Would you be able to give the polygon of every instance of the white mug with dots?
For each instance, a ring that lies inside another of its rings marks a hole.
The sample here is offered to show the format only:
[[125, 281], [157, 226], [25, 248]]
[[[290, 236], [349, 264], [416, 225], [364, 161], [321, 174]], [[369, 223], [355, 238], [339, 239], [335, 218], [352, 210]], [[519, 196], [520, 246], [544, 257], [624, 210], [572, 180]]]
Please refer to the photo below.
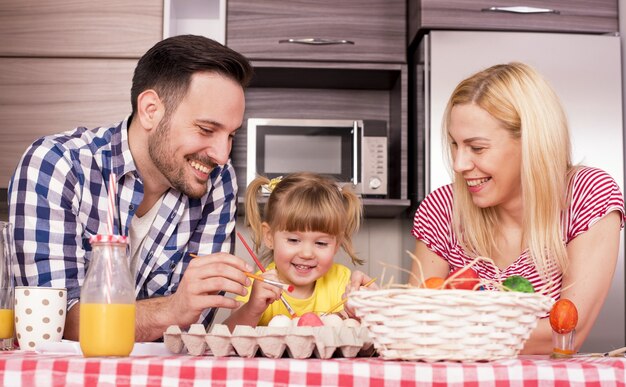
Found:
[[67, 308], [67, 290], [62, 288], [25, 286], [15, 286], [15, 318], [16, 336], [21, 350], [35, 350], [38, 343], [46, 341], [53, 342], [58, 342], [62, 340]]

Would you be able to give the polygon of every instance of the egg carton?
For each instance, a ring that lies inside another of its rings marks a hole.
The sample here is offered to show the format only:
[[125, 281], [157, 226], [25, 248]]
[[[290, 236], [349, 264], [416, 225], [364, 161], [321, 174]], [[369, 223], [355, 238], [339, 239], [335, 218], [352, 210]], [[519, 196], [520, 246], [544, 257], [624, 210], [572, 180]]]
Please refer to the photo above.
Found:
[[268, 327], [264, 326], [254, 327], [238, 325], [231, 334], [227, 326], [222, 324], [215, 324], [208, 334], [202, 324], [192, 324], [187, 332], [183, 332], [178, 326], [169, 326], [164, 335], [164, 342], [169, 351], [176, 354], [185, 353], [195, 356], [210, 354], [217, 357], [234, 356], [249, 358], [259, 356], [271, 358], [288, 357], [298, 359], [303, 359], [313, 357], [324, 359], [335, 357], [353, 358], [359, 356], [368, 357], [374, 355], [373, 343], [364, 327], [340, 327], [332, 326], [310, 327], [306, 326], [294, 327]]

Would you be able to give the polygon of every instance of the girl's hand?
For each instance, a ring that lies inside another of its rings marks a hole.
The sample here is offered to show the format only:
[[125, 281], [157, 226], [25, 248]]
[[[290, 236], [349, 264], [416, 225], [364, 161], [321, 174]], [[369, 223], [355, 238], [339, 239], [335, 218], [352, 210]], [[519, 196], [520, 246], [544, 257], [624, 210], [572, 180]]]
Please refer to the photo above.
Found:
[[[282, 290], [279, 288], [261, 281], [255, 280], [253, 283], [250, 296], [246, 307], [250, 313], [260, 315], [265, 312], [265, 311], [269, 305], [280, 298]], [[269, 270], [261, 275], [265, 278], [278, 281], [276, 270]]]
[[[365, 287], [362, 287], [371, 280], [371, 277], [364, 273], [360, 271], [353, 271], [351, 275], [350, 282], [346, 285], [346, 289], [344, 294], [343, 294], [342, 298], [347, 298], [350, 293]], [[353, 309], [346, 302], [344, 305], [344, 310], [349, 317], [359, 320], [358, 319], [355, 314]], [[376, 283], [373, 283], [366, 288], [374, 290], [379, 289]]]

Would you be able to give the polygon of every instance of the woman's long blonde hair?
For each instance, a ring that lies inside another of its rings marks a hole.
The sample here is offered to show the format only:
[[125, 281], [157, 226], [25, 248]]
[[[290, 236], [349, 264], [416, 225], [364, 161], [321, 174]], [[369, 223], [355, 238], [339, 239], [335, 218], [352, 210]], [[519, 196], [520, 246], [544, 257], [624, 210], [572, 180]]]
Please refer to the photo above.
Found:
[[[448, 130], [452, 108], [457, 105], [474, 104], [483, 109], [500, 122], [514, 139], [521, 139], [521, 182], [523, 206], [523, 246], [527, 246], [531, 257], [541, 276], [547, 280], [556, 270], [563, 271], [567, 268], [567, 254], [562, 233], [561, 217], [568, 201], [567, 185], [572, 171], [571, 148], [567, 120], [558, 96], [544, 79], [530, 66], [515, 62], [490, 67], [462, 81], [453, 92], [445, 110], [443, 124], [443, 137], [448, 144], [450, 162], [452, 158], [452, 146]], [[491, 257], [496, 247], [496, 242], [499, 232], [497, 215], [494, 208], [480, 208], [475, 205], [462, 176], [456, 172], [453, 185], [454, 197], [454, 229], [466, 251], [472, 255]]]
[[[273, 187], [262, 212], [259, 206], [259, 200], [263, 187], [269, 185], [270, 181], [267, 177], [257, 177], [248, 185], [245, 197], [245, 224], [250, 227], [255, 250], [259, 251], [262, 246], [263, 233], [262, 228], [263, 221], [269, 225], [271, 232], [282, 231], [311, 231], [327, 233], [336, 237], [337, 242], [350, 257], [354, 264], [364, 263], [356, 254], [352, 242], [352, 236], [359, 228], [362, 216], [362, 205], [360, 199], [348, 185], [340, 187], [331, 179], [318, 174], [306, 172], [297, 172], [283, 178]], [[272, 250], [262, 249], [262, 259], [266, 261], [272, 258]]]

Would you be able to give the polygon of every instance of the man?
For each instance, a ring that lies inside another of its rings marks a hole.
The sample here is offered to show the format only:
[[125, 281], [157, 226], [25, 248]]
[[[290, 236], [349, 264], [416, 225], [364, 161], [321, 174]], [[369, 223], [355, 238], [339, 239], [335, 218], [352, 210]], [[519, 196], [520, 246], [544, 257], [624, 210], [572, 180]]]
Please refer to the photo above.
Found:
[[[187, 326], [196, 322], [211, 323], [217, 307], [235, 308], [239, 303], [224, 296], [224, 292], [244, 295], [249, 282], [243, 272], [253, 270], [242, 259], [233, 256], [237, 188], [234, 170], [229, 160], [233, 136], [242, 123], [245, 106], [244, 90], [252, 76], [251, 66], [243, 56], [207, 38], [187, 34], [166, 39], [153, 46], [139, 61], [135, 70], [131, 92], [132, 114], [117, 125], [89, 130], [84, 128], [41, 138], [31, 145], [20, 162], [9, 186], [10, 221], [14, 224], [14, 235], [19, 268], [16, 275], [18, 284], [68, 288], [68, 310], [64, 338], [77, 340], [80, 302], [80, 291], [90, 260], [89, 236], [106, 233], [108, 179], [111, 172], [117, 176], [118, 188], [115, 233], [129, 236], [131, 272], [135, 273], [137, 299], [136, 308], [136, 341], [151, 341], [159, 338], [169, 325]], [[193, 261], [190, 254], [199, 254]]]

